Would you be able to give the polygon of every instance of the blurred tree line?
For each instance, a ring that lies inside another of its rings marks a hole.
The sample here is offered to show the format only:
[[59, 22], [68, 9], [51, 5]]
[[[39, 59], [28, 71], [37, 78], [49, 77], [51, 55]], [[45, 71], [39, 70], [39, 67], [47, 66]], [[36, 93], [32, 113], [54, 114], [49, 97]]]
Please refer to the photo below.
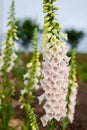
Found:
[[[31, 41], [33, 34], [33, 30], [34, 32], [35, 27], [37, 27], [39, 33], [40, 32], [41, 34], [42, 30], [40, 28], [38, 23], [35, 22], [37, 21], [27, 18], [24, 20], [17, 20], [18, 32], [18, 36], [21, 44], [25, 47], [27, 47], [27, 45], [29, 45]], [[77, 48], [78, 45], [80, 41], [83, 37], [84, 36], [84, 32], [82, 31], [78, 31], [74, 29], [69, 29], [71, 30], [65, 30], [65, 33], [69, 34], [68, 35], [68, 43], [70, 44], [71, 48], [71, 49], [76, 48]]]
[[39, 33], [41, 31], [38, 24], [35, 22], [37, 21], [27, 18], [23, 20], [20, 20], [20, 19], [16, 21], [16, 23], [18, 27], [18, 34], [17, 34], [19, 38], [21, 44], [25, 47], [27, 47], [27, 46], [31, 41], [33, 34], [35, 28], [39, 29], [38, 30]]
[[68, 34], [68, 41], [71, 46], [71, 49], [76, 48], [77, 48], [78, 45], [80, 41], [83, 37], [84, 36], [84, 32], [82, 31], [78, 31], [74, 29], [72, 29], [64, 31]]

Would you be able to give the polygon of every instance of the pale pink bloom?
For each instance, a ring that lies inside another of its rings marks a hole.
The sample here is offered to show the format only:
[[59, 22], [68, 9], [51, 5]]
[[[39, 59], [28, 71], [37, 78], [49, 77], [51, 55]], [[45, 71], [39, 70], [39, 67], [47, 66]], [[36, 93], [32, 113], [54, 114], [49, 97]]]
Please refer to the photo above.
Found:
[[58, 54], [62, 52], [62, 48], [60, 48], [60, 47], [56, 45], [52, 47], [51, 50], [53, 56], [60, 55]]
[[53, 105], [50, 101], [49, 103], [47, 102], [43, 107], [46, 113], [48, 113], [52, 112], [52, 105]]
[[[58, 121], [59, 121], [66, 116], [66, 99], [68, 87], [68, 83], [69, 69], [68, 64], [69, 61], [67, 57], [66, 58], [67, 49], [66, 45], [60, 44], [62, 45], [56, 46], [56, 45], [49, 49], [44, 49], [43, 54], [44, 62], [42, 64], [43, 68], [42, 72], [43, 78], [40, 83], [41, 83], [41, 86], [44, 91], [44, 96], [38, 98], [40, 103], [44, 100], [45, 102], [43, 106], [44, 109], [46, 114], [41, 118], [41, 119], [43, 126], [46, 126], [48, 122], [49, 121], [54, 118]], [[50, 119], [50, 115], [51, 113], [51, 117]]]
[[62, 59], [61, 58], [61, 57], [57, 55], [57, 56], [52, 58], [52, 62], [54, 66], [55, 66], [60, 63]]
[[53, 98], [53, 94], [51, 93], [46, 93], [45, 96], [46, 100], [48, 100], [48, 101], [52, 99]]
[[42, 73], [45, 79], [47, 79], [52, 75], [50, 73], [46, 68], [44, 72], [43, 70]]
[[49, 62], [44, 61], [43, 63], [42, 61], [42, 65], [44, 68], [45, 70], [45, 68], [50, 70], [52, 68], [52, 64]]
[[51, 92], [49, 90], [51, 86], [50, 84], [45, 84], [44, 88], [42, 89], [45, 90], [47, 92]]
[[49, 49], [48, 49], [44, 52], [42, 53], [44, 53], [43, 58], [46, 60], [50, 61], [52, 57], [51, 53]]
[[49, 120], [49, 117], [51, 116], [43, 115], [45, 116], [41, 117], [41, 122], [42, 120], [43, 127], [46, 126]]
[[53, 66], [52, 71], [54, 73], [58, 73], [59, 70], [57, 66]]

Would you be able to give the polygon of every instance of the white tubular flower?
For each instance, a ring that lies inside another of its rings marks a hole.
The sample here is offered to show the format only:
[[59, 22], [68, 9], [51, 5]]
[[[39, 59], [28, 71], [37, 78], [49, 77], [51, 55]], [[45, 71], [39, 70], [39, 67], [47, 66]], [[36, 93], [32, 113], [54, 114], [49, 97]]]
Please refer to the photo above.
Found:
[[40, 105], [45, 99], [45, 94], [42, 94], [42, 95], [38, 97], [39, 103]]
[[66, 40], [68, 40], [68, 38], [67, 34], [62, 34], [64, 33], [60, 32], [59, 35]]
[[29, 77], [29, 73], [25, 73], [27, 74], [23, 75], [23, 78], [26, 79]]
[[68, 113], [68, 118], [71, 124], [72, 122], [73, 124], [75, 110], [76, 101], [77, 91], [78, 84], [76, 83], [74, 83], [73, 87], [71, 89], [70, 100], [68, 108], [69, 108]]
[[11, 56], [11, 60], [14, 61], [17, 59], [17, 56], [15, 52], [13, 52]]
[[28, 85], [29, 81], [28, 80], [24, 80], [24, 85]]
[[[13, 50], [13, 46], [11, 45], [9, 45], [9, 50], [10, 50], [13, 51], [9, 54], [10, 51], [9, 51], [7, 55], [6, 53], [8, 46], [6, 45], [6, 41], [2, 43], [1, 53], [0, 60], [1, 64], [0, 65], [0, 70], [1, 70], [4, 64], [8, 64], [7, 72], [9, 72], [13, 69], [15, 60], [17, 59], [17, 55], [16, 54]], [[9, 59], [10, 60], [6, 63], [3, 62], [5, 62], [4, 59], [5, 57]], [[11, 41], [13, 39], [9, 39], [8, 43], [9, 41], [9, 44], [11, 44]], [[14, 42], [15, 41], [12, 42], [13, 44]]]
[[28, 63], [27, 66], [27, 68], [30, 68], [32, 65], [32, 63]]
[[[66, 97], [67, 101], [66, 108], [67, 108], [66, 117], [68, 121], [67, 123], [70, 123], [68, 122], [73, 123], [75, 110], [76, 100], [78, 84], [76, 81], [76, 64], [75, 60], [76, 56], [75, 58], [76, 52], [74, 48], [71, 54], [72, 54], [71, 57], [70, 66], [69, 77], [69, 81], [68, 88], [67, 99]], [[68, 57], [65, 57], [66, 61], [68, 61], [67, 58]]]
[[9, 61], [9, 66], [7, 70], [7, 72], [9, 72], [13, 69], [14, 65], [14, 62], [12, 60], [10, 63]]
[[34, 84], [32, 87], [32, 89], [38, 90], [40, 87], [38, 84]]
[[3, 41], [2, 46], [2, 50], [0, 51], [4, 51], [6, 49], [6, 45]]
[[17, 58], [17, 56], [15, 52], [12, 52], [11, 57], [11, 59], [8, 63], [7, 73], [8, 72], [10, 72], [13, 68], [15, 63], [14, 63]]
[[40, 77], [41, 73], [40, 71], [36, 70], [35, 76], [38, 77]]
[[46, 126], [49, 120], [48, 119], [46, 114], [45, 116], [41, 117], [41, 121], [43, 125], [43, 127]]
[[39, 79], [38, 78], [34, 78], [35, 85], [36, 84], [40, 83], [39, 82]]
[[13, 69], [14, 65], [14, 61], [17, 59], [17, 55], [13, 52], [12, 51], [11, 59], [8, 63], [8, 67], [7, 72], [9, 72]]
[[51, 39], [52, 34], [50, 33], [45, 34], [47, 35], [43, 34], [42, 36], [46, 42], [47, 42], [50, 37]]
[[27, 71], [27, 73], [23, 75], [24, 80], [24, 84], [26, 87], [29, 83], [29, 73]]
[[[32, 73], [31, 72], [33, 64], [35, 64], [35, 68], [36, 67], [34, 74], [33, 72], [33, 82], [34, 80], [32, 87], [32, 89], [38, 90], [40, 88], [39, 83], [39, 78], [41, 75], [41, 65], [39, 61], [39, 59], [37, 59], [36, 63], [31, 62], [27, 64], [27, 68], [29, 68], [29, 71], [24, 75], [23, 76], [24, 80], [24, 84], [25, 86], [29, 84], [31, 79], [31, 75]], [[38, 56], [38, 58], [39, 58], [39, 57]]]
[[48, 49], [46, 50], [45, 50], [41, 53], [44, 53], [43, 57], [46, 61], [47, 59], [49, 62], [52, 57], [51, 51]]
[[0, 70], [4, 64], [3, 59], [0, 59]]
[[21, 90], [21, 95], [23, 95], [27, 93], [28, 92], [26, 88], [25, 88]]

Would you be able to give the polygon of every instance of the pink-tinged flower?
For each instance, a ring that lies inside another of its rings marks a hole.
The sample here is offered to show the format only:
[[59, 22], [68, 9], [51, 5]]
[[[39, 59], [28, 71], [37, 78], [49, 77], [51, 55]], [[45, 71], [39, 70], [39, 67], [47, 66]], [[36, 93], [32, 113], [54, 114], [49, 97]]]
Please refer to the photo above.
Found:
[[43, 70], [42, 73], [45, 79], [48, 79], [51, 75], [51, 74], [46, 68], [44, 72]]
[[51, 117], [46, 115], [42, 117], [41, 116], [41, 120], [44, 128], [45, 125], [46, 126], [49, 120], [49, 117]]
[[43, 59], [50, 61], [52, 57], [51, 51], [48, 49], [46, 51], [45, 49], [45, 53], [44, 51], [41, 53], [44, 53], [43, 57]]
[[[66, 47], [67, 48], [64, 44], [63, 46], [63, 48], [61, 44], [60, 46], [54, 45], [54, 46], [45, 51], [45, 48], [43, 53], [44, 61], [42, 63], [43, 68], [42, 72], [43, 78], [40, 83], [41, 83], [41, 86], [44, 91], [43, 95], [42, 95], [38, 97], [40, 105], [44, 100], [45, 102], [43, 106], [44, 109], [46, 114], [42, 117], [41, 118], [41, 119], [43, 126], [46, 126], [48, 122], [49, 121], [50, 121], [54, 118], [58, 121], [59, 121], [66, 116], [66, 103], [67, 103], [66, 99], [68, 88], [67, 89], [68, 85], [69, 68], [68, 63], [69, 65], [69, 60], [67, 56], [66, 55], [67, 51]], [[51, 116], [51, 117], [49, 116], [50, 114]]]

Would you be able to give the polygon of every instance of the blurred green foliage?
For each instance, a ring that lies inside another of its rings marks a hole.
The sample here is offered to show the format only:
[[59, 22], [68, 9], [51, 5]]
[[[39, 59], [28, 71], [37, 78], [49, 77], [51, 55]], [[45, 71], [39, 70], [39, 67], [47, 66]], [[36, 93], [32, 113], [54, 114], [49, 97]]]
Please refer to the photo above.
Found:
[[82, 78], [84, 82], [87, 82], [87, 71], [82, 73]]
[[77, 54], [77, 75], [80, 80], [81, 81], [87, 83], [87, 54]]

